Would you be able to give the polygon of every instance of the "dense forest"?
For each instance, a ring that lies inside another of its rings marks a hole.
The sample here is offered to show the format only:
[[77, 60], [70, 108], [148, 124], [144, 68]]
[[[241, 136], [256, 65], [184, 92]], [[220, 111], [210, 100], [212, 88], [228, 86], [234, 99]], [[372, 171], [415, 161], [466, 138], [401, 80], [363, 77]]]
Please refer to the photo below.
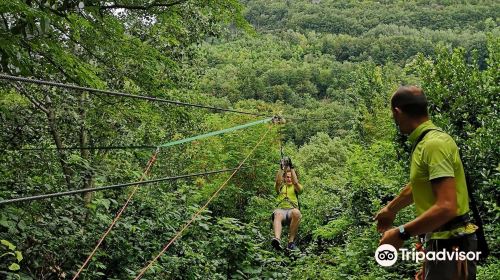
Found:
[[[402, 84], [417, 84], [427, 93], [433, 122], [455, 138], [479, 203], [492, 256], [478, 266], [478, 279], [498, 279], [500, 268], [500, 111], [500, 5], [498, 1], [465, 1], [429, 0], [408, 1], [300, 0], [210, 0], [148, 1], [0, 0], [0, 73], [10, 75], [213, 107], [207, 109], [99, 94], [90, 91], [0, 79], [0, 279], [72, 279], [130, 196], [130, 203], [81, 273], [79, 279], [134, 279], [140, 272], [199, 210], [204, 210], [144, 274], [144, 279], [412, 279], [421, 264], [401, 261], [389, 268], [380, 267], [372, 258], [380, 238], [373, 220], [374, 214], [403, 188], [409, 177], [409, 145], [393, 124], [389, 103], [392, 93]], [[302, 217], [297, 244], [301, 251], [289, 254], [272, 250], [270, 216], [275, 206], [274, 178], [279, 166], [281, 144], [284, 153], [292, 158], [305, 192], [300, 197]], [[1, 204], [2, 200], [218, 170], [235, 168], [248, 156], [241, 169], [232, 176], [227, 172], [31, 201]], [[264, 119], [251, 115], [284, 116], [286, 124], [258, 124], [251, 127], [156, 150], [159, 145]], [[414, 209], [408, 207], [396, 220], [397, 226], [414, 218]], [[414, 239], [405, 244], [413, 247]]]

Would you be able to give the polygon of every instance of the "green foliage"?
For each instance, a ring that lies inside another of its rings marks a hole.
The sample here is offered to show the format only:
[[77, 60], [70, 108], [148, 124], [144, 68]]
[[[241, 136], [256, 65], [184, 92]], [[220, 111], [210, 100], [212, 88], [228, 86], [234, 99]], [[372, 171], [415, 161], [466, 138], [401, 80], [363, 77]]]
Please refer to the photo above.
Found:
[[329, 222], [324, 226], [320, 227], [313, 231], [313, 237], [316, 239], [320, 238], [326, 240], [333, 240], [342, 236], [343, 234], [348, 228], [351, 224], [346, 218], [342, 218], [334, 220], [333, 220]]
[[21, 268], [19, 263], [23, 260], [23, 256], [21, 251], [16, 250], [16, 246], [6, 240], [1, 239], [0, 242], [0, 273], [4, 275], [8, 278], [14, 278], [14, 276], [19, 277], [16, 273]]
[[380, 24], [394, 24], [400, 26], [410, 26], [416, 28], [443, 29], [465, 29], [470, 28], [476, 31], [487, 28], [485, 22], [488, 18], [495, 19], [500, 8], [495, 1], [474, 1], [458, 5], [452, 1], [426, 1], [428, 0], [406, 2], [396, 1], [335, 1], [329, 0], [307, 1], [277, 1], [247, 0], [243, 2], [247, 5], [246, 18], [259, 29], [266, 30], [312, 30], [325, 33], [358, 35], [364, 33]]
[[499, 51], [500, 47], [500, 39], [496, 38], [490, 38], [488, 48], [489, 52], [487, 69], [483, 71], [479, 70], [478, 60], [468, 60], [462, 48], [451, 50], [444, 48], [439, 48], [439, 56], [435, 59], [426, 59], [421, 55], [408, 70], [415, 71], [422, 77], [422, 86], [427, 93], [431, 104], [431, 112], [437, 124], [454, 136], [460, 148], [466, 172], [470, 178], [480, 210], [486, 223], [485, 231], [493, 252], [497, 251], [500, 246], [498, 239], [498, 219], [499, 215], [498, 202], [500, 198], [498, 187], [500, 180], [500, 173], [498, 169], [500, 154], [498, 137], [500, 125], [498, 104], [499, 100], [499, 74], [498, 70], [500, 61]]
[[371, 59], [380, 64], [384, 64], [388, 61], [404, 61], [420, 52], [428, 55], [432, 54], [437, 43], [443, 41], [455, 47], [464, 46], [469, 52], [475, 49], [480, 52], [481, 62], [484, 62], [486, 55], [486, 33], [494, 30], [498, 37], [498, 25], [497, 16], [500, 6], [494, 1], [485, 1], [470, 3], [466, 5], [455, 5], [451, 2], [439, 1], [414, 1], [410, 2], [392, 1], [275, 1], [247, 0], [246, 18], [259, 30], [267, 31], [271, 30], [276, 33], [292, 30], [307, 34], [314, 32], [312, 36], [308, 36], [310, 43], [317, 33], [322, 34], [314, 44], [314, 51], [332, 55], [339, 61], [362, 61]]
[[[14, 1], [0, 3], [0, 62], [1, 72], [138, 94], [274, 115], [294, 116], [283, 126], [272, 126], [266, 138], [207, 208], [146, 274], [146, 279], [396, 279], [413, 277], [419, 265], [401, 262], [387, 270], [377, 265], [372, 256], [380, 237], [371, 221], [374, 214], [406, 183], [408, 172], [403, 150], [395, 145], [396, 131], [389, 111], [389, 98], [399, 84], [421, 84], [430, 98], [432, 119], [456, 138], [469, 174], [473, 177], [493, 255], [478, 271], [478, 279], [497, 279], [499, 245], [499, 152], [498, 133], [499, 52], [498, 3], [494, 1], [472, 1], [465, 4], [451, 1], [221, 1], [173, 1], [171, 6], [141, 1]], [[0, 85], [0, 199], [134, 181], [138, 180], [153, 150], [73, 150], [19, 151], [18, 148], [155, 145], [253, 121], [253, 117], [93, 95], [48, 87], [5, 83]], [[7, 272], [12, 279], [60, 279], [72, 277], [132, 190], [125, 189], [3, 206], [0, 215], [0, 273]], [[156, 254], [227, 179], [230, 172], [142, 186], [81, 277], [88, 279], [130, 279]], [[270, 126], [266, 124], [162, 150], [148, 178], [153, 178], [236, 167]], [[296, 166], [304, 192], [300, 197], [302, 218], [297, 243], [302, 252], [290, 255], [274, 252], [269, 243], [272, 232], [269, 219], [275, 204], [274, 179], [280, 157], [280, 138]], [[397, 224], [405, 223], [415, 217], [411, 208], [398, 215]]]

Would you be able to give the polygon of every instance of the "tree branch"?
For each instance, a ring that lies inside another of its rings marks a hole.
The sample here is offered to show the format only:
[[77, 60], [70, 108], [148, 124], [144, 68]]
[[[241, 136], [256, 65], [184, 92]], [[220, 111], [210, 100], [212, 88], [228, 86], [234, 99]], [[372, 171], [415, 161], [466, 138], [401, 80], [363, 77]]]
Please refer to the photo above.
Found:
[[7, 30], [9, 30], [9, 24], [6, 18], [5, 18], [3, 13], [2, 12], [1, 16], [4, 22], [5, 28]]
[[52, 102], [49, 95], [45, 96], [48, 110], [47, 117], [49, 126], [49, 130], [52, 135], [55, 145], [56, 145], [60, 163], [66, 183], [68, 189], [72, 189], [72, 185], [71, 178], [72, 172], [67, 162], [66, 155], [62, 149], [64, 146], [58, 129], [57, 128], [56, 119], [56, 115], [51, 106]]
[[63, 173], [68, 189], [71, 189], [72, 184], [71, 181], [71, 170], [67, 163], [66, 156], [62, 150], [63, 146], [61, 137], [56, 124], [56, 117], [54, 112], [51, 107], [52, 102], [47, 94], [45, 97], [46, 101], [46, 106], [42, 105], [40, 101], [29, 95], [25, 89], [18, 83], [13, 83], [14, 87], [24, 96], [32, 103], [38, 108], [46, 114], [49, 126], [49, 130], [58, 149], [58, 154]]
[[13, 85], [19, 93], [25, 97], [34, 105], [39, 109], [45, 113], [48, 114], [48, 109], [44, 107], [40, 101], [36, 100], [37, 99], [31, 96], [32, 95], [27, 94], [27, 92], [22, 86], [19, 82], [15, 82], [17, 83], [13, 83]]
[[67, 33], [60, 27], [56, 25], [52, 25], [63, 34], [68, 37], [70, 41], [79, 46], [84, 50], [92, 57], [101, 63], [105, 65], [107, 65], [111, 60], [112, 59], [105, 60], [91, 51], [90, 49], [80, 42], [74, 38], [71, 34]]
[[78, 84], [78, 81], [74, 78], [65, 72], [63, 68], [56, 63], [50, 56], [49, 54], [39, 51], [33, 51], [28, 41], [22, 40], [21, 43], [25, 46], [28, 51], [33, 52], [43, 57], [54, 67], [58, 70], [61, 71], [59, 72], [68, 79]]
[[[80, 147], [87, 147], [88, 145], [89, 139], [85, 121], [86, 117], [86, 103], [88, 100], [88, 92], [82, 92], [80, 98], [79, 109], [80, 125], [79, 137], [80, 143]], [[85, 167], [82, 178], [83, 184], [83, 188], [91, 188], [93, 184], [93, 169], [84, 165]], [[86, 149], [81, 149], [80, 154], [83, 159], [90, 162], [91, 158], [90, 150]], [[90, 203], [92, 198], [92, 192], [88, 192], [83, 194], [85, 204]]]
[[68, 8], [63, 5], [63, 9], [53, 9], [52, 7], [44, 5], [45, 2], [38, 1], [34, 1], [38, 4], [38, 9], [43, 10], [41, 11], [47, 10], [58, 16], [62, 17], [67, 18], [66, 9]]
[[139, 10], [148, 10], [152, 8], [159, 7], [169, 7], [181, 4], [190, 0], [179, 0], [169, 3], [156, 3], [154, 2], [148, 5], [143, 6], [139, 5], [134, 5], [122, 4], [116, 3], [112, 5], [102, 6], [98, 7], [101, 9], [118, 9]]
[[64, 69], [55, 62], [50, 56], [50, 55], [43, 53], [38, 53], [44, 56], [50, 64], [54, 66], [55, 68], [59, 70], [61, 74], [71, 81], [77, 84], [79, 84], [79, 82], [74, 78], [70, 75], [66, 73]]

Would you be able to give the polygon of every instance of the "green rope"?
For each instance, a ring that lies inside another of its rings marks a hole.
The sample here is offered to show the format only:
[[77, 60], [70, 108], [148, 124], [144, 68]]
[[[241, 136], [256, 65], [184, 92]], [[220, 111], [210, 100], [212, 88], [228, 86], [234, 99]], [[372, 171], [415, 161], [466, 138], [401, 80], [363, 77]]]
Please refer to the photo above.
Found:
[[162, 148], [176, 145], [188, 142], [213, 136], [238, 130], [257, 125], [259, 124], [268, 122], [272, 120], [272, 118], [268, 118], [261, 120], [241, 125], [221, 130], [212, 132], [183, 139], [170, 142], [164, 144], [158, 145], [158, 148]]

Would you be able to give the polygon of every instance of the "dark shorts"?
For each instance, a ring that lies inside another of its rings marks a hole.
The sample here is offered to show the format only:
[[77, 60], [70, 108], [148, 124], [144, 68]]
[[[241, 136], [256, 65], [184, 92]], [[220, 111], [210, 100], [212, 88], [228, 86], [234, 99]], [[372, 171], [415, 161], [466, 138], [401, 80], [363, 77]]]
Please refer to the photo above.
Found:
[[[429, 261], [425, 261], [425, 280], [453, 280], [457, 279], [476, 280], [476, 261], [466, 260], [462, 261], [458, 260], [445, 260], [439, 261], [437, 260]], [[442, 251], [444, 248], [447, 252], [451, 252], [457, 248], [458, 248], [458, 252], [472, 252], [476, 253], [477, 249], [477, 238], [476, 234], [472, 234], [461, 237], [443, 240], [429, 240], [426, 244], [426, 250], [435, 252]]]
[[290, 225], [291, 221], [292, 210], [295, 208], [288, 208], [284, 209], [278, 208], [279, 209], [275, 209], [271, 217], [272, 221], [274, 221], [274, 218], [276, 213], [279, 213], [283, 214], [284, 218], [282, 221], [282, 225]]

